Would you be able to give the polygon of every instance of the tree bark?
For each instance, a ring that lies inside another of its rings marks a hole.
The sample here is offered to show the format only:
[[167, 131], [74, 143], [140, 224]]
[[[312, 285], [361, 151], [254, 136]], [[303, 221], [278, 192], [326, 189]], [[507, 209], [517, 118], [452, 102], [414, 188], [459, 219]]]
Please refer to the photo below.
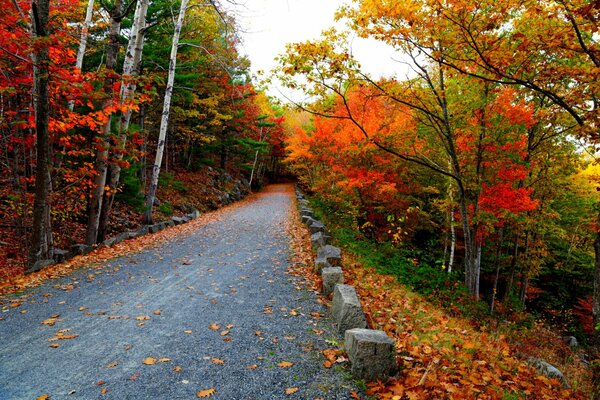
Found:
[[[80, 71], [83, 65], [83, 61], [87, 45], [88, 35], [90, 26], [92, 21], [94, 4], [95, 0], [88, 0], [85, 19], [82, 28], [80, 42], [77, 55], [76, 62], [76, 66]], [[74, 106], [74, 100], [70, 100], [68, 106], [69, 110], [73, 112]]]
[[[36, 161], [35, 195], [33, 211], [33, 228], [30, 251], [28, 259], [28, 270], [39, 260], [51, 259], [53, 255], [53, 247], [50, 215], [51, 201], [50, 157], [49, 134], [48, 126], [49, 116], [49, 52], [47, 46], [35, 46], [32, 56], [34, 80], [33, 95], [34, 104], [37, 154]], [[48, 36], [47, 27], [49, 16], [49, 0], [33, 0], [32, 5], [32, 33], [35, 40]]]
[[182, 0], [178, 17], [175, 27], [172, 42], [172, 46], [170, 56], [168, 76], [167, 84], [165, 92], [161, 122], [155, 160], [152, 172], [152, 176], [149, 190], [146, 201], [146, 211], [144, 215], [144, 221], [147, 225], [152, 223], [152, 210], [155, 198], [163, 155], [166, 140], [166, 136], [172, 95], [176, 68], [179, 39], [183, 24], [189, 0]]
[[[101, 142], [97, 153], [95, 165], [96, 176], [94, 182], [91, 195], [86, 234], [86, 244], [91, 245], [97, 243], [100, 218], [105, 189], [110, 143], [110, 135], [112, 126], [112, 119], [110, 116], [107, 122], [104, 126]], [[119, 46], [119, 37], [123, 8], [123, 0], [116, 0], [115, 4], [111, 12], [111, 21], [109, 31], [109, 44], [107, 52], [106, 65], [107, 75], [104, 86], [106, 99], [104, 105], [106, 107], [110, 105], [112, 101], [112, 86], [115, 81], [114, 76], [114, 72], [116, 65]]]

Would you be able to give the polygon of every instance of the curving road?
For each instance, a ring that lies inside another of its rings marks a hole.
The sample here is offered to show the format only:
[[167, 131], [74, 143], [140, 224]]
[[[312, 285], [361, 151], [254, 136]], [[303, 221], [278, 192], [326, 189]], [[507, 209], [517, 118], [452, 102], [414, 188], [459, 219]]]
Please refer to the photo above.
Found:
[[225, 210], [193, 233], [136, 254], [114, 259], [102, 266], [84, 268], [65, 278], [51, 281], [20, 296], [0, 298], [0, 399], [33, 399], [46, 394], [52, 399], [195, 399], [199, 393], [214, 399], [350, 399], [354, 386], [343, 370], [323, 368], [321, 350], [342, 339], [335, 332], [315, 294], [306, 290], [300, 279], [286, 274], [290, 253], [285, 224], [293, 204], [291, 187], [276, 184], [252, 200]]

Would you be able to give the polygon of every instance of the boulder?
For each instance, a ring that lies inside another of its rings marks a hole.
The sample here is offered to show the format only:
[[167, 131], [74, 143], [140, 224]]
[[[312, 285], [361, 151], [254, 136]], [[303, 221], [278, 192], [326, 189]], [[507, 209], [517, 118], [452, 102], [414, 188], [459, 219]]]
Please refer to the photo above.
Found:
[[166, 227], [171, 227], [175, 226], [175, 222], [171, 219], [172, 220], [168, 220], [164, 222], [166, 225]]
[[200, 217], [200, 212], [196, 209], [193, 210], [193, 211], [188, 214], [188, 216], [192, 219], [196, 219]]
[[153, 225], [149, 225], [148, 228], [149, 232], [152, 233], [156, 233], [160, 231], [161, 229], [161, 225], [159, 224], [155, 224]]
[[534, 357], [530, 357], [526, 360], [528, 364], [533, 367], [541, 374], [549, 378], [559, 380], [562, 384], [565, 389], [570, 387], [564, 376], [560, 370], [555, 367], [544, 360]]
[[75, 244], [71, 246], [70, 252], [74, 255], [85, 255], [90, 253], [93, 249], [93, 247], [85, 244]]
[[117, 244], [116, 237], [111, 237], [113, 238], [109, 238], [103, 241], [102, 244], [108, 247], [113, 246], [116, 242]]
[[136, 233], [136, 237], [146, 235], [149, 231], [149, 227], [146, 225], [144, 225], [140, 227], [135, 231]]
[[323, 247], [328, 244], [329, 241], [331, 237], [327, 235], [322, 232], [317, 232], [311, 235], [311, 245], [313, 249], [317, 251], [322, 247]]
[[384, 331], [356, 328], [345, 331], [345, 350], [349, 357], [351, 364], [351, 372], [354, 378], [369, 381], [373, 381], [379, 379], [384, 380], [394, 373], [397, 369], [395, 348], [395, 342]]
[[341, 267], [327, 267], [322, 269], [321, 273], [322, 277], [322, 293], [327, 296], [332, 293], [336, 284], [343, 284], [343, 272]]
[[341, 266], [341, 249], [337, 247], [329, 245], [326, 245], [319, 248], [317, 252], [317, 258], [321, 259], [325, 259], [330, 265], [335, 266]]
[[565, 343], [566, 344], [571, 348], [579, 346], [577, 338], [573, 336], [563, 336], [562, 339]]
[[53, 259], [48, 259], [44, 260], [39, 260], [34, 263], [34, 265], [26, 270], [26, 274], [32, 273], [40, 270], [50, 265], [55, 264], [55, 260]]
[[355, 289], [353, 286], [341, 284], [336, 284], [334, 288], [334, 293], [331, 311], [339, 333], [343, 333], [347, 330], [357, 328], [367, 328], [367, 322]]

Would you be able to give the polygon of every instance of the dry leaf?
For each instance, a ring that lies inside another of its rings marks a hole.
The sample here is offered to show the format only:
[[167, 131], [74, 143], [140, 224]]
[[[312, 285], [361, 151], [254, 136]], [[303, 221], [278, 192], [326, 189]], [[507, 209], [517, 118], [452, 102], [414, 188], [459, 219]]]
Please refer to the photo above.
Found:
[[161, 310], [156, 310], [152, 313], [155, 315], [161, 315]]
[[97, 387], [98, 386], [101, 386], [107, 383], [106, 382], [106, 381], [101, 380], [101, 381], [96, 382]]
[[283, 361], [279, 363], [276, 365], [282, 368], [288, 368], [294, 365], [294, 363], [287, 361]]
[[110, 364], [106, 365], [106, 368], [116, 368], [114, 367], [118, 366], [118, 362], [111, 362], [113, 363], [108, 363]]
[[225, 336], [229, 334], [230, 332], [229, 330], [225, 330], [220, 333], [221, 336]]
[[56, 343], [53, 343], [48, 346], [52, 348], [56, 348], [60, 347], [60, 345]]
[[252, 364], [254, 365], [250, 365], [246, 367], [247, 369], [254, 370], [258, 368], [258, 365], [256, 364]]
[[37, 397], [36, 400], [50, 400], [50, 396], [48, 394], [44, 394], [42, 395]]
[[193, 331], [191, 330], [184, 330], [184, 333], [188, 334], [192, 334]]
[[220, 325], [215, 323], [211, 323], [209, 326], [209, 327], [211, 330], [215, 330], [215, 331], [220, 329]]
[[140, 376], [140, 373], [138, 372], [134, 374], [129, 378], [128, 379], [129, 381], [133, 381], [137, 380]]
[[101, 390], [101, 394], [106, 394], [108, 391], [108, 389], [106, 388], [102, 388]]
[[183, 371], [183, 367], [179, 366], [175, 366], [173, 369], [173, 372], [178, 372], [176, 373]]
[[211, 361], [215, 364], [224, 364], [224, 360], [217, 358], [211, 358]]
[[236, 325], [232, 324], [228, 324], [227, 326], [226, 324], [226, 329], [230, 330]]
[[195, 395], [199, 398], [204, 398], [209, 397], [215, 394], [216, 391], [215, 388], [209, 388], [211, 389], [206, 389], [198, 391]]
[[146, 365], [154, 365], [157, 361], [157, 359], [152, 357], [148, 357], [144, 359], [143, 362]]
[[144, 315], [146, 316], [138, 316], [134, 318], [137, 320], [142, 321], [146, 320], [150, 320], [150, 316]]
[[88, 309], [88, 307], [81, 307], [80, 306], [79, 311], [84, 311]]
[[164, 362], [162, 363], [166, 362], [170, 362], [172, 360], [168, 358], [161, 358], [160, 357], [159, 362]]
[[298, 392], [299, 388], [297, 387], [290, 387], [285, 389], [285, 393], [286, 395], [290, 395], [295, 393]]

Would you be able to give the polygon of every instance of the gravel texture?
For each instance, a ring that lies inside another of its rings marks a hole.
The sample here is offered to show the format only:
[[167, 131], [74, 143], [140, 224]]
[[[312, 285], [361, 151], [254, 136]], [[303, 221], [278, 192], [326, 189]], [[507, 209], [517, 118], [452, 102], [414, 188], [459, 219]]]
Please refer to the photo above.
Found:
[[[46, 393], [50, 399], [194, 399], [200, 390], [215, 388], [211, 399], [350, 399], [355, 388], [346, 371], [339, 368], [324, 369], [320, 351], [331, 346], [331, 340], [342, 342], [328, 317], [318, 317], [317, 313], [328, 315], [325, 307], [317, 302], [316, 294], [307, 290], [301, 279], [286, 274], [290, 252], [285, 222], [290, 216], [293, 192], [287, 185], [273, 186], [254, 200], [228, 209], [190, 235], [178, 237], [165, 244], [97, 266], [82, 269], [65, 278], [51, 281], [24, 294], [21, 307], [9, 307], [16, 296], [1, 298], [0, 329], [0, 399], [33, 399]], [[77, 337], [49, 342], [58, 333]], [[145, 365], [143, 361], [149, 357], [157, 359], [154, 365]], [[295, 394], [286, 395], [286, 388], [299, 388]], [[277, 365], [285, 361], [294, 364], [286, 368]]]

